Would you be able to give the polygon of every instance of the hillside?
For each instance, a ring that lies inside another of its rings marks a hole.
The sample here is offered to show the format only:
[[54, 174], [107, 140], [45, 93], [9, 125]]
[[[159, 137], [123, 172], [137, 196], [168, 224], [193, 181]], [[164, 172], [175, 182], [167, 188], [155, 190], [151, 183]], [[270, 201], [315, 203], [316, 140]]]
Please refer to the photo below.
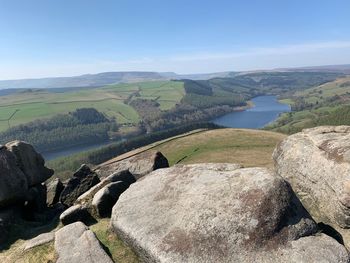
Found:
[[184, 164], [203, 163], [207, 162], [211, 163], [238, 163], [246, 167], [261, 166], [268, 167], [272, 167], [272, 152], [276, 145], [283, 140], [286, 136], [279, 133], [266, 131], [245, 129], [236, 129], [224, 128], [226, 129], [200, 130], [166, 139], [121, 155], [104, 163], [106, 164], [124, 159], [142, 152], [152, 151], [156, 150], [162, 152], [167, 158], [170, 165], [179, 164]]
[[276, 121], [266, 129], [290, 134], [301, 131], [302, 129], [322, 125], [333, 125], [348, 124], [350, 121], [350, 116], [347, 114], [350, 103], [350, 76], [344, 76], [335, 80], [300, 91], [296, 91], [290, 95], [288, 99], [283, 99], [280, 101], [291, 104], [292, 112], [284, 114]]
[[103, 72], [105, 73], [91, 74], [87, 74], [79, 76], [67, 77], [57, 77], [49, 78], [31, 79], [9, 80], [0, 80], [0, 89], [40, 89], [61, 88], [84, 87], [97, 87], [109, 84], [124, 82], [137, 82], [142, 81], [163, 80], [167, 78], [156, 72]]

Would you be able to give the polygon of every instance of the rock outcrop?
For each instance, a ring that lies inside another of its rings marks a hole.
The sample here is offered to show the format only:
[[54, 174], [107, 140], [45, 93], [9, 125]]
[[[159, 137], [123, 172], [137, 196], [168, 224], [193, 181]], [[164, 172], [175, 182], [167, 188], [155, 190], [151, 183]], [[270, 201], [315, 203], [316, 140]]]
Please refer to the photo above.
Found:
[[168, 161], [162, 153], [154, 151], [148, 151], [126, 159], [118, 161], [109, 161], [99, 166], [95, 171], [100, 177], [100, 178], [104, 178], [114, 173], [125, 170], [129, 170], [135, 177], [137, 179], [138, 179], [149, 173], [153, 171], [161, 168], [165, 168], [169, 167]]
[[316, 221], [332, 227], [342, 235], [345, 245], [350, 248], [350, 211], [350, 126], [324, 126], [305, 130], [301, 132], [288, 137], [277, 147], [273, 155], [274, 160], [277, 173], [287, 180], [291, 185], [305, 207]]
[[99, 241], [94, 234], [87, 226], [80, 222], [77, 222], [66, 226], [59, 230], [55, 234], [55, 244], [54, 246], [58, 256], [56, 263], [83, 263], [81, 262], [88, 263], [113, 263], [113, 262], [106, 252], [103, 249]]
[[60, 202], [66, 206], [68, 207], [72, 206], [79, 196], [86, 192], [94, 186], [100, 182], [100, 180], [96, 173], [92, 172], [88, 166], [86, 165], [82, 165], [74, 174], [72, 178], [70, 179], [69, 180], [67, 184], [61, 193], [60, 198]]
[[145, 262], [344, 262], [348, 262], [349, 258], [346, 248], [333, 239], [323, 234], [316, 234], [317, 226], [295, 196], [289, 184], [280, 177], [263, 168], [250, 168], [240, 169], [238, 165], [222, 164], [202, 164], [198, 165], [179, 166], [155, 171], [133, 184], [121, 195], [112, 212], [111, 225], [121, 238], [131, 246]]

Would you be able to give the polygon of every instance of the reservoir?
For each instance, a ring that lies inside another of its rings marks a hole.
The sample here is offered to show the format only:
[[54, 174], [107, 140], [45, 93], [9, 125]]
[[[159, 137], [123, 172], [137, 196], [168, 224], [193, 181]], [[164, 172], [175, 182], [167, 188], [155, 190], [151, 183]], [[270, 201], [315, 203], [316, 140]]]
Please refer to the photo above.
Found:
[[[291, 110], [289, 105], [280, 103], [277, 100], [276, 96], [260, 96], [252, 99], [254, 106], [246, 110], [237, 112], [230, 113], [215, 119], [212, 122], [219, 125], [227, 127], [238, 128], [247, 128], [256, 129], [261, 128], [265, 126], [269, 123], [275, 120], [281, 113], [285, 112], [289, 112]], [[68, 149], [59, 150], [51, 152], [43, 153], [43, 155], [46, 160], [50, 160], [55, 159], [60, 157], [95, 149], [112, 143], [110, 140], [105, 142], [99, 143], [91, 145], [84, 145], [72, 147]]]
[[237, 112], [230, 113], [223, 116], [217, 118], [212, 121], [214, 123], [225, 127], [238, 128], [246, 128], [255, 129], [262, 128], [268, 124], [276, 120], [281, 113], [292, 111], [289, 105], [278, 102], [276, 96], [259, 96], [252, 99], [254, 106], [246, 110]]

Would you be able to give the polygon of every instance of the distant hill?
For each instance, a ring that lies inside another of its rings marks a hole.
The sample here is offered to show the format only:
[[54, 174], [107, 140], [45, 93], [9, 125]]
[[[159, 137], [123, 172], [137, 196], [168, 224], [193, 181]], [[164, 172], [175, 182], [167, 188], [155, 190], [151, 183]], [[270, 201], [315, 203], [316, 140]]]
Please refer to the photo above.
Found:
[[0, 81], [0, 89], [7, 89], [11, 88], [20, 89], [36, 89], [59, 88], [89, 87], [96, 87], [124, 82], [125, 83], [144, 81], [159, 80], [165, 80], [169, 78], [163, 76], [159, 73], [155, 72], [103, 72], [105, 73], [93, 74], [88, 74], [79, 76], [69, 77], [42, 78], [38, 79], [4, 80]]
[[[141, 71], [119, 72], [106, 72], [95, 74], [85, 74], [80, 76], [64, 77], [41, 78], [35, 79], [4, 80], [0, 80], [0, 90], [11, 89], [61, 89], [88, 88], [99, 87], [111, 84], [126, 83], [131, 83], [148, 81], [171, 80], [189, 79], [194, 80], [207, 80], [215, 78], [234, 78], [240, 75], [246, 75], [276, 72], [308, 72], [350, 74], [350, 64], [348, 65], [335, 65], [310, 67], [290, 68], [285, 68], [270, 70], [235, 72], [231, 71], [197, 74], [179, 74], [172, 72], [147, 72]], [[6, 90], [8, 91], [0, 91], [0, 96], [5, 95], [12, 94], [13, 91]]]
[[334, 72], [339, 73], [350, 74], [350, 64], [347, 64], [343, 65], [334, 65], [316, 66], [306, 67], [290, 68], [286, 68], [281, 70], [294, 71], [299, 71], [306, 72], [304, 71], [311, 72]]
[[84, 88], [106, 86], [104, 85], [123, 83], [131, 83], [147, 81], [167, 80], [176, 79], [182, 79], [205, 80], [218, 77], [228, 77], [236, 74], [232, 72], [224, 72], [200, 74], [177, 74], [173, 72], [103, 72], [105, 73], [91, 74], [87, 74], [79, 76], [67, 77], [58, 77], [46, 78], [30, 79], [8, 80], [0, 80], [0, 90], [8, 90], [6, 91], [0, 91], [0, 95], [7, 95], [13, 93], [12, 89], [63, 89]]

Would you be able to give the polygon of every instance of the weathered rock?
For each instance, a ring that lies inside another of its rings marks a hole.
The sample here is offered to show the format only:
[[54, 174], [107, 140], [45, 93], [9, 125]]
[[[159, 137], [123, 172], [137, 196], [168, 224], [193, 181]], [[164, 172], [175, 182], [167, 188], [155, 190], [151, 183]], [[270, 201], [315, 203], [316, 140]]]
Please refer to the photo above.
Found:
[[121, 181], [118, 182], [114, 182], [110, 183], [104, 187], [95, 194], [93, 199], [92, 201], [92, 205], [94, 209], [99, 217], [110, 217], [112, 209], [112, 208], [118, 200], [120, 195], [130, 186], [126, 183]]
[[123, 170], [123, 171], [118, 172], [111, 175], [106, 178], [105, 178], [99, 183], [83, 194], [77, 199], [76, 204], [82, 204], [91, 205], [93, 199], [95, 194], [100, 190], [107, 185], [112, 182], [122, 181], [126, 183], [128, 186], [136, 181], [135, 177], [127, 170]]
[[44, 233], [39, 235], [36, 237], [25, 242], [23, 246], [23, 250], [25, 251], [33, 248], [50, 242], [54, 240], [55, 236], [55, 233], [53, 232], [47, 232], [49, 233]]
[[72, 223], [80, 221], [86, 223], [86, 224], [90, 223], [93, 219], [89, 212], [87, 207], [80, 205], [74, 205], [63, 212], [60, 216], [60, 220], [64, 226]]
[[60, 195], [60, 202], [65, 205], [69, 207], [70, 206], [72, 206], [79, 196], [86, 192], [91, 188], [100, 182], [100, 180], [97, 175], [97, 174], [86, 168], [88, 166], [84, 165], [74, 174], [79, 176], [74, 176], [70, 179]]
[[46, 199], [47, 205], [51, 206], [57, 203], [59, 200], [60, 195], [64, 188], [63, 184], [62, 183], [59, 178], [57, 178], [47, 183], [47, 201]]
[[19, 199], [23, 199], [28, 189], [28, 180], [26, 176], [22, 171], [17, 165], [17, 161], [15, 155], [11, 152], [4, 146], [0, 146], [0, 207], [3, 207]]
[[342, 234], [346, 246], [350, 249], [350, 230], [347, 230], [350, 226], [350, 126], [326, 126], [306, 130], [288, 137], [275, 149], [273, 156], [277, 173], [287, 180], [292, 186], [304, 206], [315, 220], [331, 226]]
[[161, 168], [165, 168], [169, 167], [168, 160], [164, 157], [162, 153], [154, 151], [148, 151], [150, 152], [145, 152], [129, 158], [116, 162], [112, 160], [101, 165], [94, 171], [102, 178], [103, 178], [123, 170], [128, 170], [134, 175], [136, 179], [138, 179], [149, 173], [153, 171]]
[[36, 152], [32, 145], [21, 141], [12, 141], [14, 142], [7, 143], [6, 146], [8, 149], [10, 151], [16, 156], [17, 162], [20, 168], [27, 177], [27, 182], [29, 187], [39, 184], [45, 181], [53, 175], [54, 171], [46, 167], [45, 166], [45, 162], [43, 158], [40, 154]]
[[103, 249], [101, 245], [93, 232], [89, 230], [87, 226], [80, 222], [77, 222], [66, 226], [56, 232], [55, 237], [55, 249], [58, 255], [57, 263], [100, 263], [114, 263], [111, 259]]
[[112, 212], [111, 225], [120, 237], [131, 246], [145, 262], [334, 262], [348, 262], [349, 257], [345, 248], [333, 239], [323, 234], [312, 236], [317, 230], [316, 225], [302, 206], [289, 185], [280, 177], [263, 168], [253, 168], [239, 169], [238, 165], [218, 164], [202, 164], [198, 165], [178, 166], [157, 170], [133, 184], [121, 195]]

